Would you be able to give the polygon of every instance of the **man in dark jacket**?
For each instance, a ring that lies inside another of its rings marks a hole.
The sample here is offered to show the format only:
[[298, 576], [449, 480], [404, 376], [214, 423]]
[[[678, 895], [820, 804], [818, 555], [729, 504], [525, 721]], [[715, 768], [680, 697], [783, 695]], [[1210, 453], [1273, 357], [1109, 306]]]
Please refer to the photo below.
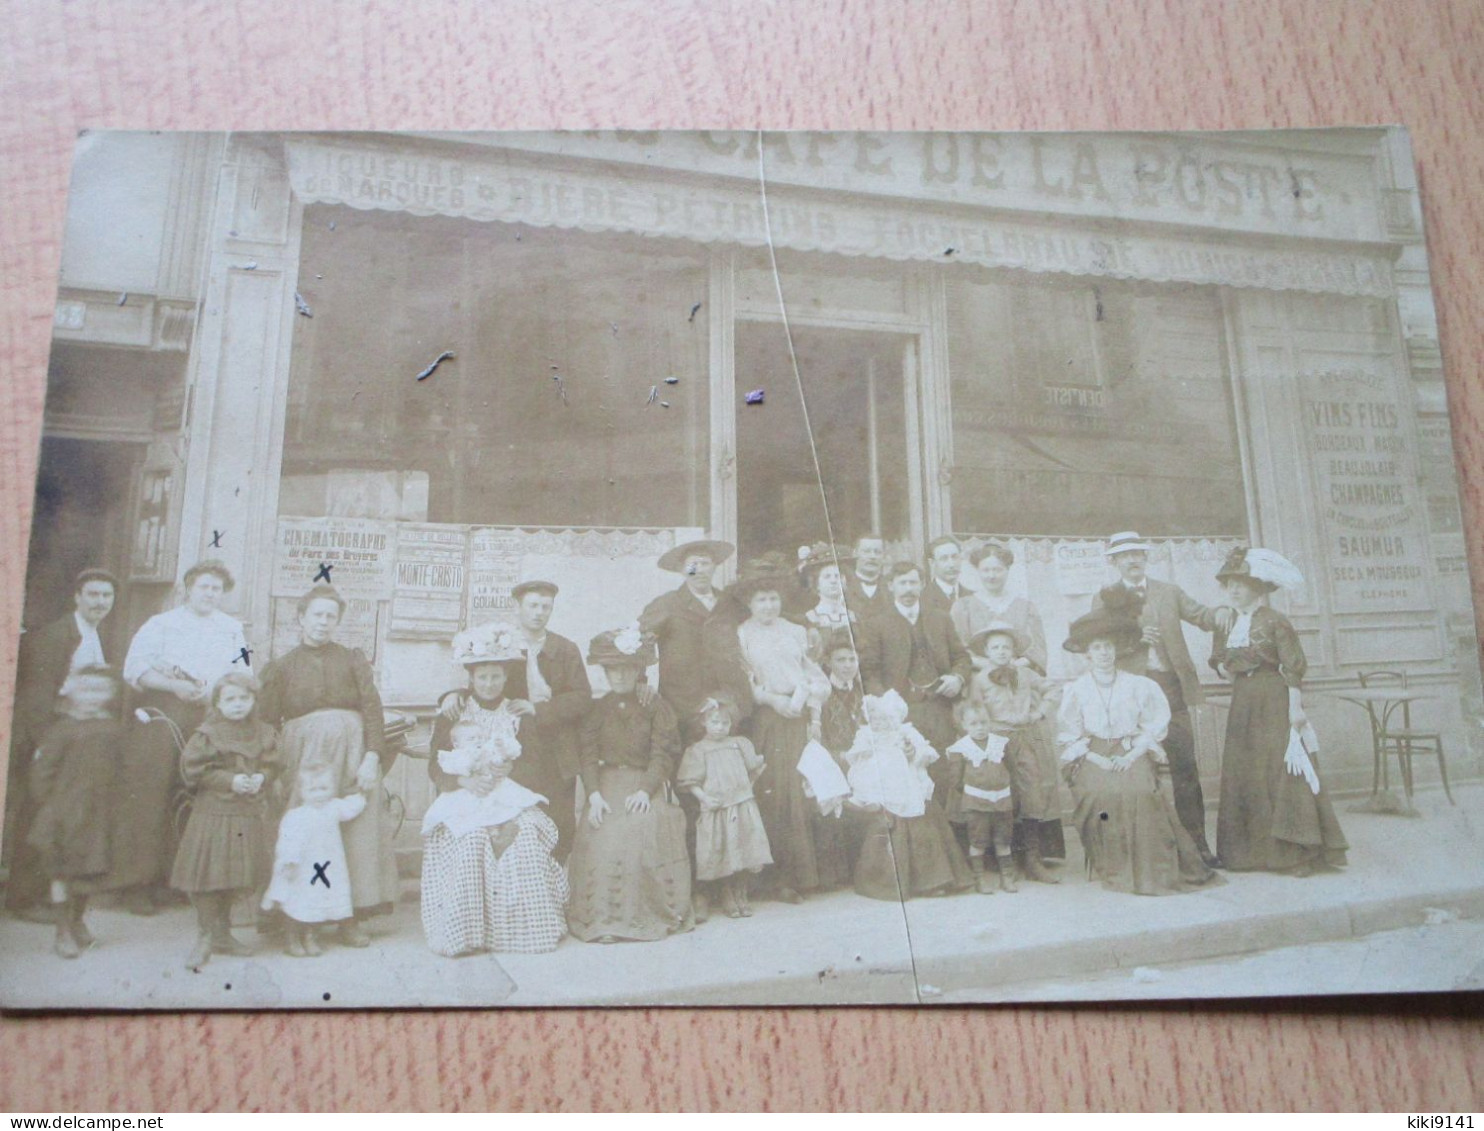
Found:
[[[946, 612], [925, 605], [921, 599], [922, 582], [920, 568], [912, 563], [896, 563], [886, 575], [894, 604], [886, 611], [862, 624], [857, 634], [861, 676], [866, 694], [879, 695], [894, 688], [909, 705], [909, 719], [940, 754], [956, 739], [951, 706], [967, 687], [972, 674], [971, 659]], [[947, 768], [947, 760], [941, 757], [928, 768], [936, 785], [938, 802], [946, 800], [940, 780]]]
[[73, 591], [74, 610], [34, 633], [23, 636], [19, 656], [8, 775], [5, 836], [9, 873], [5, 901], [7, 909], [22, 918], [46, 921], [50, 913], [48, 880], [26, 840], [34, 813], [27, 785], [28, 772], [40, 741], [56, 717], [59, 692], [73, 670], [109, 663], [98, 629], [113, 609], [118, 585], [112, 573], [91, 567], [78, 574]]
[[704, 627], [718, 605], [719, 596], [712, 583], [716, 568], [735, 551], [729, 543], [713, 540], [701, 540], [678, 545], [665, 553], [658, 562], [659, 569], [683, 575], [683, 584], [651, 601], [639, 616], [639, 628], [646, 636], [653, 637], [658, 647], [658, 693], [665, 698], [679, 721], [682, 738], [690, 740], [697, 706], [717, 689], [711, 663], [706, 647]]
[[921, 600], [923, 605], [950, 614], [955, 603], [962, 597], [970, 595], [971, 591], [959, 582], [963, 562], [961, 544], [952, 536], [942, 536], [932, 541], [927, 548], [930, 577], [924, 584]]
[[522, 751], [510, 778], [548, 798], [550, 815], [560, 835], [555, 857], [565, 861], [575, 834], [577, 806], [576, 782], [579, 772], [580, 751], [579, 724], [592, 702], [592, 690], [580, 649], [571, 640], [547, 630], [559, 587], [549, 581], [529, 580], [515, 586], [511, 593], [518, 606], [519, 628], [526, 649], [526, 664], [511, 664], [506, 693], [518, 715], [523, 715], [519, 730]]
[[881, 535], [873, 532], [862, 535], [856, 539], [853, 549], [854, 559], [853, 566], [844, 579], [846, 605], [860, 623], [891, 608], [891, 596], [884, 575], [885, 543]]

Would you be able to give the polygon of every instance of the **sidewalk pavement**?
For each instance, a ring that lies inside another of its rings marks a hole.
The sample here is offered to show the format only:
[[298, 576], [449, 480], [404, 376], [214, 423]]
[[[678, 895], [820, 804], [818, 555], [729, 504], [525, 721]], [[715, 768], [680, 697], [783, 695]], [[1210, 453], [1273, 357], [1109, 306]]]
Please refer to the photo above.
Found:
[[[334, 1008], [379, 1006], [836, 1004], [1056, 1000], [1059, 984], [1104, 974], [1346, 939], [1431, 922], [1484, 917], [1484, 790], [1484, 784], [1455, 788], [1456, 808], [1439, 793], [1419, 795], [1420, 819], [1354, 812], [1345, 800], [1337, 806], [1351, 849], [1348, 870], [1306, 878], [1232, 873], [1223, 885], [1178, 896], [1147, 898], [1106, 891], [1086, 879], [1074, 837], [1060, 886], [1021, 883], [1018, 894], [973, 894], [894, 905], [836, 891], [793, 906], [756, 900], [753, 919], [715, 918], [691, 933], [654, 943], [601, 946], [567, 940], [553, 954], [441, 959], [425, 950], [413, 884], [392, 918], [373, 922], [374, 944], [363, 951], [334, 947], [319, 959], [291, 959], [264, 943], [252, 958], [215, 958], [198, 974], [182, 966], [193, 939], [193, 914], [184, 906], [147, 919], [100, 907], [88, 917], [100, 945], [73, 962], [52, 956], [50, 927], [0, 919], [0, 1003], [9, 1009]], [[1266, 966], [1256, 984], [1215, 984], [1203, 997], [1304, 994], [1310, 983], [1301, 969], [1276, 974]], [[1439, 990], [1453, 989], [1476, 970], [1453, 950], [1418, 951], [1419, 981]], [[1108, 999], [1125, 996], [1122, 980], [1105, 979]]]

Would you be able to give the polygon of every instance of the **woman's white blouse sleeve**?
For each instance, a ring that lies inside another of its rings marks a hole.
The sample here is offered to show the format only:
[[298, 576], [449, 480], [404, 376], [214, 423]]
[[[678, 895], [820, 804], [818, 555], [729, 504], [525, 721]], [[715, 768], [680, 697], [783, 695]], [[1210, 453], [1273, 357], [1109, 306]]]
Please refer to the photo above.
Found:
[[140, 689], [139, 679], [147, 671], [161, 662], [164, 654], [165, 632], [159, 614], [146, 621], [136, 633], [130, 644], [124, 664], [123, 675], [126, 682], [136, 690]]
[[1139, 707], [1137, 727], [1138, 733], [1152, 745], [1157, 745], [1165, 739], [1171, 719], [1171, 710], [1164, 692], [1153, 680], [1142, 678], [1138, 681], [1136, 693]]
[[1090, 736], [1084, 721], [1080, 693], [1083, 689], [1083, 682], [1079, 680], [1067, 686], [1058, 711], [1057, 744], [1062, 762], [1072, 762], [1084, 756], [1088, 750]]

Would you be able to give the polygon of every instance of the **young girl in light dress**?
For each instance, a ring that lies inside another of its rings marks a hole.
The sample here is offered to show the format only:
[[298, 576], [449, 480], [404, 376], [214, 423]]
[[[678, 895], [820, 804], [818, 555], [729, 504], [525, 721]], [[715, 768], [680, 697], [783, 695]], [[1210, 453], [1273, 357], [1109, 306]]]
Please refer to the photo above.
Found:
[[740, 713], [734, 700], [720, 692], [704, 701], [698, 711], [706, 736], [685, 750], [675, 783], [695, 796], [700, 806], [696, 824], [696, 880], [722, 882], [722, 909], [732, 918], [752, 916], [749, 898], [749, 875], [774, 862], [752, 786], [764, 769], [764, 761], [747, 738], [731, 734]]
[[333, 773], [321, 767], [308, 767], [300, 773], [298, 791], [303, 803], [284, 814], [278, 833], [272, 879], [261, 903], [264, 910], [280, 907], [288, 920], [286, 953], [296, 958], [323, 954], [316, 934], [319, 925], [340, 923], [353, 917], [349, 873], [340, 825], [357, 817], [368, 803], [364, 792], [338, 798]]

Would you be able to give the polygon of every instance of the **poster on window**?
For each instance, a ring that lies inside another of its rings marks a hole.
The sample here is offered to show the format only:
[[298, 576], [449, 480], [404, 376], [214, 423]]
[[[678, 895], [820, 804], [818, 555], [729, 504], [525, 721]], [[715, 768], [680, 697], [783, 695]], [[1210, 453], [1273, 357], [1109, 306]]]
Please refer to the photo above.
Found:
[[403, 523], [398, 528], [394, 595], [392, 601], [390, 631], [393, 636], [446, 639], [459, 629], [463, 612], [466, 566], [467, 527], [438, 524]]
[[316, 584], [332, 584], [343, 596], [385, 601], [392, 593], [397, 545], [397, 524], [368, 518], [326, 517], [281, 517], [277, 522], [270, 590], [274, 597], [299, 597]]
[[519, 532], [477, 527], [469, 535], [469, 564], [466, 624], [475, 625], [495, 620], [515, 622], [515, 602], [510, 592], [520, 579], [523, 538]]

